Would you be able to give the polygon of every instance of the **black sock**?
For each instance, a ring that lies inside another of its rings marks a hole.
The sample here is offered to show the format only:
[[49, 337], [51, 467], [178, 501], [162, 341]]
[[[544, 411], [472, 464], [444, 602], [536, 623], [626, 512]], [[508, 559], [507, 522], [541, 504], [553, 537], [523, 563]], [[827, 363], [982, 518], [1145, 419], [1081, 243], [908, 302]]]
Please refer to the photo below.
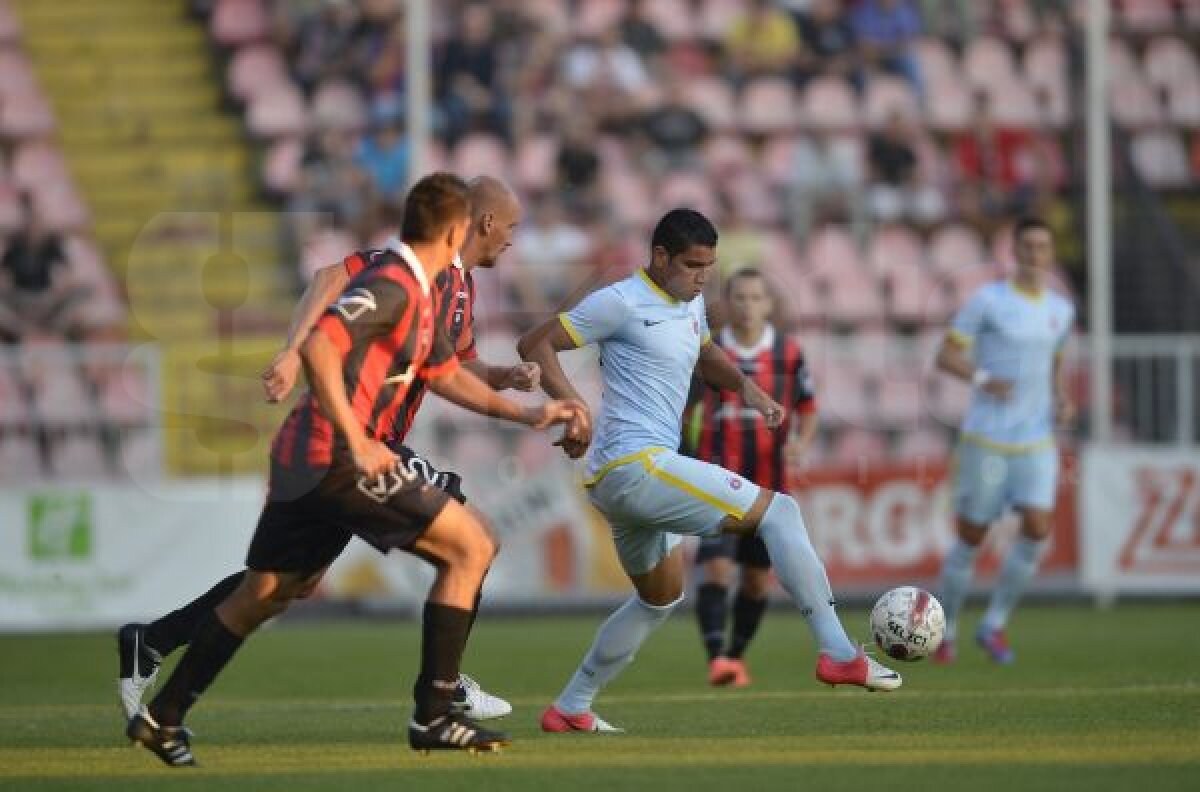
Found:
[[743, 592], [739, 591], [734, 600], [733, 607], [733, 626], [730, 645], [726, 655], [732, 658], [740, 658], [756, 633], [767, 608], [767, 598], [756, 599], [747, 597]]
[[168, 655], [177, 648], [190, 642], [200, 622], [229, 596], [240, 584], [245, 575], [245, 569], [225, 578], [203, 594], [182, 607], [169, 613], [146, 626], [144, 636], [146, 645], [164, 657]]
[[472, 611], [427, 601], [424, 607], [420, 671], [414, 687], [415, 711], [414, 718], [417, 723], [426, 724], [448, 712], [456, 689], [461, 658], [465, 648], [472, 620]]
[[710, 661], [720, 655], [725, 639], [724, 635], [727, 609], [727, 588], [721, 584], [705, 583], [697, 586], [696, 613], [703, 641]]
[[220, 620], [214, 611], [210, 611], [197, 627], [188, 650], [149, 707], [151, 714], [161, 725], [179, 726], [187, 712], [201, 694], [205, 692], [222, 669], [226, 666], [243, 642], [243, 638], [232, 633]]
[[482, 583], [479, 589], [476, 593], [472, 609], [470, 613], [470, 622], [468, 626], [468, 636], [471, 632], [477, 619], [482, 599]]

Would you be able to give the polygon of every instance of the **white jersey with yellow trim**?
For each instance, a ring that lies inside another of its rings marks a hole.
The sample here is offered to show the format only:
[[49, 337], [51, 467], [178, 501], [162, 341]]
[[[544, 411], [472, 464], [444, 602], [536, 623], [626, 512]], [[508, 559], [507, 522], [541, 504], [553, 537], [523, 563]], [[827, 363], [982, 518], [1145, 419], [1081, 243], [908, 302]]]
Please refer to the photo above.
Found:
[[1070, 301], [1049, 289], [1033, 295], [1008, 281], [997, 281], [981, 287], [961, 309], [952, 322], [949, 334], [952, 339], [970, 348], [974, 365], [995, 378], [1013, 382], [1011, 398], [1002, 401], [976, 387], [961, 428], [963, 439], [1007, 451], [1022, 452], [1053, 443], [1054, 420], [1054, 365], [1070, 333], [1075, 311]]
[[615, 461], [654, 448], [677, 450], [680, 440], [682, 415], [700, 348], [710, 340], [703, 295], [685, 303], [671, 298], [650, 279], [643, 269], [629, 277], [589, 294], [574, 308], [558, 317], [577, 347], [596, 342], [599, 346], [603, 393], [594, 437], [587, 459], [588, 475], [593, 476]]

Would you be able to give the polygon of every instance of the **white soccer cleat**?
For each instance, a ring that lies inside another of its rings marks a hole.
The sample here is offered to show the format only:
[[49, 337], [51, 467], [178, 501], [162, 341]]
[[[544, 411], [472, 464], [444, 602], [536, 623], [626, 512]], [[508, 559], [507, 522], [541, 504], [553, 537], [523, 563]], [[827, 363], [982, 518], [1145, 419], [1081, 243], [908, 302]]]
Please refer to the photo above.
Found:
[[458, 680], [458, 687], [455, 693], [454, 704], [457, 711], [475, 720], [486, 720], [500, 718], [511, 714], [512, 707], [510, 703], [503, 699], [484, 691], [478, 683], [468, 675], [460, 673]]
[[142, 699], [145, 693], [153, 684], [159, 672], [162, 658], [144, 643], [143, 634], [143, 624], [127, 624], [119, 629], [117, 635], [119, 663], [118, 691], [127, 722], [142, 710]]

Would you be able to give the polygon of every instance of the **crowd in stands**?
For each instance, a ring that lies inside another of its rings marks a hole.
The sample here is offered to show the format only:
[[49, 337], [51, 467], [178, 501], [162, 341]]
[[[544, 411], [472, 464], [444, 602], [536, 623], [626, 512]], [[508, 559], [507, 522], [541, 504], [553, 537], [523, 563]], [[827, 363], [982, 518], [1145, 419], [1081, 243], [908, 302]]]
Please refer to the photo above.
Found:
[[[113, 278], [89, 233], [90, 217], [72, 181], [55, 137], [56, 122], [22, 45], [20, 27], [9, 5], [0, 0], [0, 479], [11, 484], [48, 475], [101, 476], [118, 470], [139, 472], [158, 469], [157, 439], [148, 431], [154, 371], [123, 365], [125, 351], [108, 345], [123, 340], [126, 312]], [[99, 342], [97, 350], [84, 355], [65, 341]]]
[[[644, 261], [645, 232], [664, 209], [686, 203], [710, 214], [721, 227], [720, 264], [725, 273], [746, 265], [763, 267], [781, 288], [780, 319], [806, 336], [852, 342], [878, 332], [923, 351], [967, 293], [1011, 264], [1009, 224], [1019, 213], [1041, 213], [1067, 238], [1079, 234], [1071, 191], [1080, 185], [1079, 78], [1070, 65], [1082, 4], [1060, 0], [950, 0], [456, 0], [433, 3], [434, 148], [427, 166], [507, 177], [525, 196], [526, 221], [505, 264], [488, 277], [485, 316], [501, 332], [517, 332], [595, 282], [618, 277]], [[394, 220], [398, 192], [412, 166], [405, 131], [405, 4], [391, 0], [208, 0], [211, 32], [228, 57], [229, 91], [245, 107], [249, 132], [264, 144], [264, 186], [289, 205], [304, 275], [357, 246], [381, 243]], [[1154, 188], [1187, 188], [1200, 179], [1200, 72], [1194, 50], [1178, 31], [1200, 27], [1200, 11], [1170, 0], [1115, 3], [1111, 61], [1115, 120], [1131, 136], [1134, 165]], [[856, 353], [829, 367], [831, 379], [850, 381], [868, 424], [929, 413], [927, 387], [864, 371]], [[1079, 246], [1065, 246], [1063, 290], [1080, 274]]]

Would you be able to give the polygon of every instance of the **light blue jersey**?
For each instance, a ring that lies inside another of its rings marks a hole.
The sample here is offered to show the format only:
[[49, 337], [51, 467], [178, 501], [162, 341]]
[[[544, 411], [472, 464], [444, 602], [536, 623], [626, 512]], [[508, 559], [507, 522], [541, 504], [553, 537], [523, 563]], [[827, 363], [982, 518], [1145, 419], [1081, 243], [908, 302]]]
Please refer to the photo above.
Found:
[[979, 389], [975, 390], [961, 428], [963, 440], [1004, 452], [1019, 453], [1053, 445], [1055, 394], [1054, 371], [1055, 362], [1069, 335], [1074, 317], [1074, 308], [1067, 299], [1046, 289], [1038, 296], [1024, 292], [1008, 281], [997, 281], [984, 286], [973, 295], [952, 321], [950, 337], [970, 348], [975, 366], [995, 378], [1012, 381], [1013, 389], [1010, 399], [1000, 400]]
[[655, 284], [642, 269], [632, 276], [591, 293], [570, 311], [559, 315], [562, 324], [576, 345], [599, 344], [603, 391], [602, 402], [587, 462], [589, 477], [599, 476], [624, 458], [657, 448], [676, 451], [680, 441], [682, 415], [700, 348], [710, 340], [702, 295], [688, 302], [675, 301]]

